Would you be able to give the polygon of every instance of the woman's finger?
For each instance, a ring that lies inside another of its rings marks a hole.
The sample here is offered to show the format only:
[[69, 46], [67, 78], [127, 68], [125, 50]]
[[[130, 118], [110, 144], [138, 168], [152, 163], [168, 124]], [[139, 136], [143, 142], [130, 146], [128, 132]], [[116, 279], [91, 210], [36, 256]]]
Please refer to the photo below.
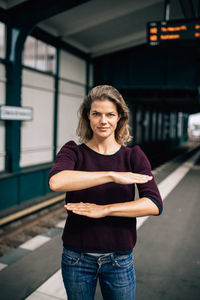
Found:
[[85, 207], [85, 204], [77, 203], [68, 203], [68, 204], [64, 206], [67, 208], [71, 208], [69, 209], [74, 208], [81, 207]]
[[134, 173], [133, 180], [137, 183], [142, 183], [147, 182], [153, 179], [153, 176], [143, 175], [137, 174], [136, 176]]

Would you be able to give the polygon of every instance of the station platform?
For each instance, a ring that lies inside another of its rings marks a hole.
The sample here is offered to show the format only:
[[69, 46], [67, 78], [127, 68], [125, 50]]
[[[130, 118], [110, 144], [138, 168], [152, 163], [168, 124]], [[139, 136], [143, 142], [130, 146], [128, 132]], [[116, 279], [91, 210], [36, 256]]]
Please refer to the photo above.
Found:
[[[199, 249], [200, 241], [200, 237], [199, 233], [200, 223], [199, 213], [200, 209], [200, 146], [194, 152], [183, 160], [176, 158], [153, 170], [160, 191], [164, 202], [164, 210], [162, 215], [158, 217], [150, 217], [138, 218], [137, 222], [138, 234], [138, 240], [134, 251], [136, 275], [136, 300], [143, 300], [151, 299], [158, 300], [193, 300], [200, 299], [200, 253]], [[60, 263], [62, 248], [61, 236], [64, 222], [61, 222], [44, 234], [35, 237], [12, 252], [0, 258], [0, 295], [1, 300], [50, 300], [54, 299], [67, 300], [61, 276], [60, 267]], [[99, 286], [97, 286], [95, 300], [102, 300]]]

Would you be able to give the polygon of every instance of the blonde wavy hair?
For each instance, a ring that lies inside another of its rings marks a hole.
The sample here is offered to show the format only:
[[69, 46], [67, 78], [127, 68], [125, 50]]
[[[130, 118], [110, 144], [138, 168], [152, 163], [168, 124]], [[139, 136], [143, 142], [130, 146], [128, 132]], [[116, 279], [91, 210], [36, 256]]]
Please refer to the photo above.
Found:
[[90, 126], [90, 122], [88, 117], [91, 107], [92, 103], [96, 100], [108, 100], [112, 102], [116, 105], [118, 113], [120, 117], [115, 132], [115, 138], [118, 143], [122, 145], [126, 146], [127, 142], [132, 141], [132, 136], [130, 135], [129, 116], [129, 109], [126, 104], [122, 96], [117, 89], [109, 85], [101, 85], [94, 87], [84, 99], [79, 109], [79, 121], [77, 129], [77, 135], [79, 136], [80, 142], [87, 142], [92, 138], [93, 132]]

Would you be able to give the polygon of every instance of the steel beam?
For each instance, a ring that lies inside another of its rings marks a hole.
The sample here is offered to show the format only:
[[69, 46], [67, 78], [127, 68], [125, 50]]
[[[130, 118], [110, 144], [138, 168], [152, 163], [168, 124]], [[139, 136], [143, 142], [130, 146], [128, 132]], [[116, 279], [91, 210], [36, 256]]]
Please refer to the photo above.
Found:
[[61, 13], [65, 11], [73, 8], [77, 6], [85, 3], [92, 0], [61, 0], [57, 1], [53, 0], [30, 0], [22, 3], [11, 8], [7, 10], [12, 26], [19, 27], [24, 27], [25, 24], [31, 24], [36, 25], [36, 24], [57, 14]]
[[164, 5], [164, 20], [168, 21], [170, 18], [170, 0], [165, 0]]
[[184, 5], [183, 4], [182, 0], [179, 0], [179, 5], [180, 3], [181, 10], [183, 14], [184, 18], [188, 18], [187, 17]]

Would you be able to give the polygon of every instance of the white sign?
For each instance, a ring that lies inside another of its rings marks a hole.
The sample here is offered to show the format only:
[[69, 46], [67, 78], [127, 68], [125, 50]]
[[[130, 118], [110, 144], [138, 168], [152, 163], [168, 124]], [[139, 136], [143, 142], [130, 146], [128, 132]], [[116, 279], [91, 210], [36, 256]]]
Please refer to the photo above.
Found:
[[32, 120], [33, 116], [33, 111], [31, 107], [25, 107], [9, 106], [4, 105], [0, 106], [0, 120], [15, 120], [24, 121], [28, 121]]

